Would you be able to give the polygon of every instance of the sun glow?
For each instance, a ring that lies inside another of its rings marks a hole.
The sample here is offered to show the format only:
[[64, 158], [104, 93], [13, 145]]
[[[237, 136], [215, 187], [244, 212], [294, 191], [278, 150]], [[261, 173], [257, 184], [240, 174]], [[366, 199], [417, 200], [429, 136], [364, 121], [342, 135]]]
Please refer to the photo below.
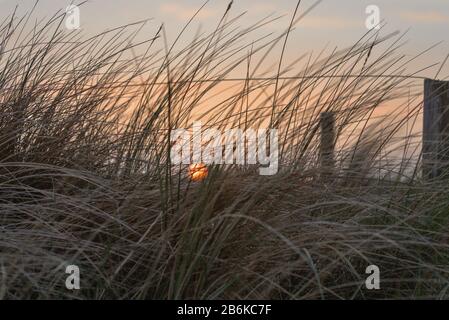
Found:
[[208, 169], [206, 165], [201, 163], [197, 164], [193, 164], [189, 166], [188, 173], [191, 181], [197, 182], [206, 179], [208, 175]]

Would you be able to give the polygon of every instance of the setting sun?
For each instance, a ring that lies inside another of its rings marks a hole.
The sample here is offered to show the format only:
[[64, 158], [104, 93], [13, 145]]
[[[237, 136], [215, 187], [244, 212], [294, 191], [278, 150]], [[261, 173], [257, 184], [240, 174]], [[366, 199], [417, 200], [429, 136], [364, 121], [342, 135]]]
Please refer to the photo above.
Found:
[[188, 171], [190, 179], [195, 182], [201, 181], [207, 178], [208, 174], [208, 169], [206, 165], [201, 163], [199, 164], [194, 164], [190, 165]]

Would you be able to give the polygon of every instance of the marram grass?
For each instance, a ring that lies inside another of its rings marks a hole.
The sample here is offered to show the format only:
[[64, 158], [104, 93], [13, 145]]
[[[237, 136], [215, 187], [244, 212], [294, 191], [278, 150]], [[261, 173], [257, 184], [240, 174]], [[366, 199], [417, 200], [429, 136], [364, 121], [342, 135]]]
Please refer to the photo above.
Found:
[[[369, 32], [348, 49], [299, 56], [297, 62], [282, 61], [273, 68], [268, 62], [275, 46], [281, 44], [291, 29], [282, 34], [258, 37], [253, 33], [276, 18], [268, 17], [249, 27], [241, 26], [241, 19], [225, 15], [212, 32], [201, 34], [183, 47], [182, 41], [167, 46], [163, 27], [145, 41], [135, 41], [141, 24], [128, 25], [90, 37], [62, 29], [63, 13], [33, 24], [32, 13], [24, 17], [11, 16], [0, 25], [0, 299], [335, 299], [448, 298], [449, 277], [449, 183], [422, 181], [420, 171], [419, 121], [422, 103], [417, 83], [405, 71], [410, 60], [400, 53], [402, 37]], [[170, 130], [191, 125], [193, 118], [215, 128], [270, 126], [279, 130], [280, 168], [276, 176], [259, 176], [253, 167], [209, 166], [207, 178], [199, 182], [190, 182], [185, 169], [172, 165], [168, 156]], [[319, 119], [321, 112], [335, 112], [337, 148], [333, 173], [323, 179], [319, 158]], [[366, 266], [375, 264], [381, 269], [381, 291], [365, 289]], [[66, 290], [66, 265], [77, 264], [81, 273], [81, 290]], [[248, 76], [237, 83], [226, 80], [234, 71], [243, 71]], [[379, 113], [378, 108], [386, 103], [395, 105], [394, 111]], [[381, 77], [393, 73], [401, 77]]]

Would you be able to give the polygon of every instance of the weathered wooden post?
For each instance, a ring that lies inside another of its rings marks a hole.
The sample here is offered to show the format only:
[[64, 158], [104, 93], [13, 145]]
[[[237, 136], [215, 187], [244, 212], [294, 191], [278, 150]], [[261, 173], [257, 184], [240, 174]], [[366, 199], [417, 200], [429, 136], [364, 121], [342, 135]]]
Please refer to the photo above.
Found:
[[324, 112], [320, 114], [320, 126], [321, 130], [320, 149], [320, 153], [321, 175], [324, 177], [328, 177], [333, 174], [335, 162], [334, 156], [335, 142], [335, 116], [334, 112]]
[[440, 81], [429, 79], [425, 79], [424, 84], [423, 140], [422, 155], [423, 179], [431, 179], [449, 177], [449, 82], [445, 81]]

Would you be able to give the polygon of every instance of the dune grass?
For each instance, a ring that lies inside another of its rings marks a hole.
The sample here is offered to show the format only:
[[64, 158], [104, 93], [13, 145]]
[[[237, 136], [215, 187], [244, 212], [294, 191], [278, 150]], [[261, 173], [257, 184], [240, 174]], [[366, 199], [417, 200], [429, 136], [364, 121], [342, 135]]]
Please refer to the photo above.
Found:
[[[449, 242], [448, 235], [449, 185], [443, 181], [433, 182], [421, 180], [420, 147], [421, 82], [417, 83], [407, 65], [414, 60], [400, 53], [403, 35], [393, 34], [382, 37], [382, 31], [370, 31], [349, 48], [299, 56], [296, 62], [281, 58], [272, 67], [269, 57], [285, 41], [298, 19], [295, 15], [291, 26], [281, 34], [257, 37], [253, 33], [278, 18], [272, 16], [244, 28], [241, 17], [231, 17], [227, 11], [212, 32], [200, 34], [184, 47], [179, 39], [168, 45], [163, 26], [146, 41], [134, 41], [144, 22], [120, 27], [90, 37], [63, 29], [64, 13], [34, 23], [33, 12], [21, 18], [14, 13], [0, 24], [0, 260], [0, 299], [285, 299], [448, 298], [449, 279]], [[279, 129], [280, 171], [274, 176], [259, 176], [252, 166], [210, 166], [207, 180], [190, 183], [185, 170], [170, 163], [170, 131], [190, 127], [194, 118], [215, 129], [269, 127]], [[334, 172], [323, 180], [318, 154], [320, 133], [318, 118], [322, 112], [335, 112], [337, 149]], [[65, 266], [74, 263], [81, 269], [81, 290], [70, 291], [65, 288]], [[365, 268], [373, 263], [381, 269], [381, 290], [370, 291], [365, 288]], [[244, 79], [231, 79], [233, 72], [245, 70]], [[386, 103], [396, 106], [386, 113], [377, 111]]]

